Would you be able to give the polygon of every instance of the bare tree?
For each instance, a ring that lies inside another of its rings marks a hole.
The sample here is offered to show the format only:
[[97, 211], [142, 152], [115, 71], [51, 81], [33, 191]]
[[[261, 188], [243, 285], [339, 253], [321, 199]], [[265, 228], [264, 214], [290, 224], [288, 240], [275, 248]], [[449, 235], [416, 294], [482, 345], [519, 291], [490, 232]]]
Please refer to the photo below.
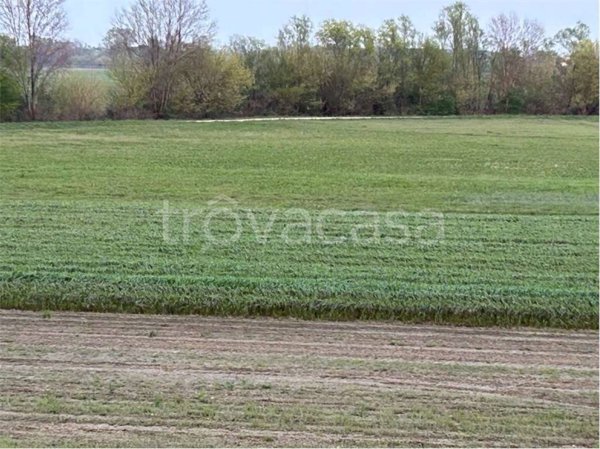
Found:
[[523, 66], [523, 59], [520, 50], [520, 45], [521, 25], [517, 16], [513, 12], [509, 15], [502, 14], [492, 19], [489, 26], [488, 39], [488, 43], [492, 53], [492, 63], [491, 77], [489, 85], [490, 91], [488, 97], [488, 109], [493, 109], [495, 96], [504, 101], [504, 112], [507, 112], [509, 107], [509, 94], [516, 85]]
[[121, 11], [114, 20], [112, 29], [107, 37], [107, 42], [114, 60], [124, 61], [147, 82], [147, 102], [156, 118], [165, 117], [183, 61], [196, 49], [208, 43], [212, 37], [214, 26], [209, 20], [209, 12], [205, 0], [136, 0], [132, 6]]
[[508, 15], [502, 14], [492, 18], [487, 36], [489, 47], [492, 53], [492, 65], [490, 85], [490, 93], [488, 97], [488, 108], [493, 109], [494, 93], [503, 103], [503, 112], [508, 112], [511, 93], [520, 85], [522, 85], [530, 74], [531, 68], [536, 56], [543, 44], [544, 38], [544, 30], [537, 22], [528, 20], [520, 21], [516, 14], [512, 13]]
[[19, 85], [30, 119], [34, 121], [37, 117], [38, 102], [40, 94], [44, 89], [50, 77], [66, 64], [69, 54], [69, 44], [61, 39], [68, 24], [63, 6], [64, 0], [0, 0], [0, 29], [12, 39], [14, 45], [13, 50], [6, 55], [3, 64], [14, 77]]

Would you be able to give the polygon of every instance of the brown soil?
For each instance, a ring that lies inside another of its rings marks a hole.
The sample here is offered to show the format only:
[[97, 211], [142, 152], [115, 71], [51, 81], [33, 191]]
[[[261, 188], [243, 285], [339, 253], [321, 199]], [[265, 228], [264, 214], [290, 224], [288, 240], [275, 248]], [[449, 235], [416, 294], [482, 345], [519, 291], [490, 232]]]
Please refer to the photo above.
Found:
[[6, 311], [0, 312], [0, 446], [367, 446], [598, 446], [598, 333], [577, 331], [484, 329], [402, 325], [394, 323], [344, 323], [180, 317], [53, 313], [47, 320], [40, 314]]

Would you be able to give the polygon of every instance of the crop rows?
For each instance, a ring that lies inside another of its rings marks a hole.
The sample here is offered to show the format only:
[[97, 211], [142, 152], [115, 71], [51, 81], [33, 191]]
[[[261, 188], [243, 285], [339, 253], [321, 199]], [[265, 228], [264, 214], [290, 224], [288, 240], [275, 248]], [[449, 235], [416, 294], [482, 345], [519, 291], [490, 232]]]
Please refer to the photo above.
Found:
[[[241, 229], [238, 241], [230, 241], [234, 231], [231, 216], [214, 216], [210, 233], [217, 241], [208, 241], [202, 217], [192, 217], [187, 238], [183, 239], [183, 215], [171, 217], [169, 239], [165, 242], [160, 204], [119, 205], [77, 202], [32, 202], [14, 201], [1, 203], [0, 236], [0, 305], [5, 308], [168, 313], [292, 316], [301, 318], [364, 319], [401, 319], [406, 321], [456, 323], [476, 325], [524, 325], [570, 327], [597, 327], [598, 299], [597, 233], [598, 221], [594, 216], [544, 216], [476, 214], [443, 214], [443, 234], [433, 233], [428, 240], [401, 239], [390, 230], [382, 230], [379, 241], [368, 240], [371, 230], [360, 229], [357, 242], [349, 238], [354, 227], [365, 223], [364, 217], [330, 215], [323, 228], [328, 238], [341, 237], [347, 240], [333, 245], [323, 241], [313, 232], [310, 243], [301, 241], [302, 231], [290, 242], [281, 237], [293, 219], [280, 218], [267, 228], [274, 210], [232, 210], [240, 217]], [[432, 218], [411, 214], [403, 221], [409, 230], [432, 227]]]
[[586, 119], [493, 117], [489, 118], [250, 123], [118, 122], [1, 124], [0, 132], [0, 308], [286, 316], [329, 319], [390, 319], [482, 325], [519, 325], [598, 328], [598, 120]]

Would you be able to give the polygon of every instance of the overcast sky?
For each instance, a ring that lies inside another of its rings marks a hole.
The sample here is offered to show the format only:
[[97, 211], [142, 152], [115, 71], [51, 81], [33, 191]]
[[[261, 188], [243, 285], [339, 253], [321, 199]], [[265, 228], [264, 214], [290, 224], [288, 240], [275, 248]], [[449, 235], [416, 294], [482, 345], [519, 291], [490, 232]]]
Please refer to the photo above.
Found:
[[[218, 27], [217, 40], [221, 43], [227, 43], [232, 35], [237, 34], [254, 36], [269, 42], [274, 42], [279, 29], [291, 16], [306, 14], [317, 24], [328, 18], [345, 19], [375, 28], [384, 20], [408, 14], [420, 31], [429, 33], [442, 7], [453, 2], [449, 0], [230, 0], [207, 0], [211, 15]], [[469, 0], [468, 4], [486, 29], [489, 19], [498, 13], [515, 11], [520, 17], [536, 19], [544, 25], [548, 35], [552, 35], [562, 28], [573, 25], [579, 20], [590, 26], [594, 38], [598, 38], [598, 0]], [[111, 20], [117, 10], [129, 4], [131, 0], [65, 0], [71, 24], [69, 37], [91, 45], [99, 44], [110, 25]]]

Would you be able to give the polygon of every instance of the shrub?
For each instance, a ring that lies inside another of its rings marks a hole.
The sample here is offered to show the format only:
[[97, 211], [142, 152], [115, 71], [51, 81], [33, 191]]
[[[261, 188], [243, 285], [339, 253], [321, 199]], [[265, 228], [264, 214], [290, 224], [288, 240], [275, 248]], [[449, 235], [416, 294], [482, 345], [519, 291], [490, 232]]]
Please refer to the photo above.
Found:
[[216, 51], [209, 49], [199, 52], [187, 61], [182, 74], [182, 81], [179, 85], [176, 93], [174, 111], [177, 116], [189, 116], [198, 118], [227, 116], [234, 113], [243, 100], [243, 92], [252, 85], [252, 76], [249, 70], [244, 67], [241, 61], [236, 55], [221, 51]]
[[508, 94], [505, 103], [507, 107], [505, 112], [509, 114], [518, 114], [522, 113], [526, 102], [522, 90], [518, 89], [511, 89]]
[[21, 99], [17, 84], [9, 75], [1, 71], [0, 72], [0, 121], [9, 121], [14, 119], [18, 109], [21, 104]]
[[71, 71], [66, 71], [58, 76], [52, 87], [53, 118], [61, 120], [91, 120], [101, 118], [105, 116], [110, 94], [110, 85], [108, 81], [96, 75], [85, 72]]
[[453, 115], [457, 113], [457, 108], [455, 99], [452, 95], [448, 94], [442, 94], [435, 100], [425, 107], [425, 114], [427, 115], [442, 116]]

